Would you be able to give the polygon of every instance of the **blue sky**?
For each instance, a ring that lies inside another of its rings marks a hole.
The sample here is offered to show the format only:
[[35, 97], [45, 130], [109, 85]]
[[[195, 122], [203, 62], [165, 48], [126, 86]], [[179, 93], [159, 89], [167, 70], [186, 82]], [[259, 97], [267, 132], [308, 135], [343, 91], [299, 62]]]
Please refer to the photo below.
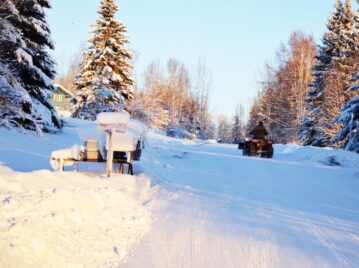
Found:
[[[316, 40], [320, 40], [327, 20], [334, 7], [334, 0], [260, 0], [256, 1], [230, 0], [216, 1], [206, 0], [117, 0], [120, 10], [117, 16], [128, 27], [128, 34], [131, 41], [130, 49], [136, 51], [138, 57], [135, 68], [137, 80], [141, 81], [144, 70], [150, 62], [159, 60], [164, 63], [168, 58], [176, 58], [186, 63], [189, 69], [194, 68], [200, 58], [204, 59], [212, 76], [211, 111], [216, 114], [225, 114], [231, 117], [237, 103], [242, 103], [248, 108], [258, 89], [259, 74], [265, 62], [275, 56], [275, 52], [281, 43], [287, 41], [292, 31], [301, 30], [309, 34], [313, 34]], [[96, 11], [101, 0], [52, 0], [53, 9], [48, 12], [48, 17], [56, 47], [53, 54], [58, 64], [58, 73], [66, 70], [69, 60], [79, 49], [81, 44], [89, 38], [90, 25], [94, 23], [98, 15]]]

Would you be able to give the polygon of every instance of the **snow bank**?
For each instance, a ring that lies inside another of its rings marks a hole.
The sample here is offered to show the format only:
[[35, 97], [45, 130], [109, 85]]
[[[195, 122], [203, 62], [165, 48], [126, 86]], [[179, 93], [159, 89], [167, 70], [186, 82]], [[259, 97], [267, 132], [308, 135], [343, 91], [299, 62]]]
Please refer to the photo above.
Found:
[[211, 139], [202, 141], [203, 142], [206, 144], [218, 144], [217, 140], [213, 139]]
[[281, 157], [279, 154], [286, 158], [290, 158], [296, 160], [322, 163], [327, 165], [348, 167], [351, 168], [355, 168], [359, 167], [359, 154], [343, 150], [336, 149], [330, 148], [321, 148], [309, 146], [301, 146], [293, 144], [286, 145], [275, 145], [275, 158]]
[[150, 180], [142, 176], [115, 175], [110, 179], [105, 179], [98, 177], [90, 177], [80, 173], [54, 173], [45, 170], [28, 173], [22, 173], [0, 168], [0, 249], [0, 267], [117, 267], [121, 261], [127, 256], [132, 246], [137, 243], [148, 230], [151, 222], [151, 212], [143, 205], [150, 199]]
[[56, 109], [57, 113], [62, 117], [68, 118], [71, 117], [72, 113], [70, 111], [64, 110], [57, 108]]

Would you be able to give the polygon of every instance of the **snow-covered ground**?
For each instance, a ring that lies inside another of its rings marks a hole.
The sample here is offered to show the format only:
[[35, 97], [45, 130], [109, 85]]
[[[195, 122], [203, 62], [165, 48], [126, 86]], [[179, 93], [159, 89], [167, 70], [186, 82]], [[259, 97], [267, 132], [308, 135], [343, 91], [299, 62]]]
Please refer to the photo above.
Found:
[[359, 267], [359, 155], [346, 152], [328, 149], [306, 148], [293, 145], [276, 146], [274, 159], [266, 159], [242, 157], [236, 146], [230, 145], [177, 140], [153, 133], [149, 134], [146, 150], [141, 161], [135, 165], [135, 177], [117, 175], [109, 179], [102, 176], [104, 165], [80, 165], [80, 173], [67, 172], [59, 173], [50, 172], [48, 159], [52, 150], [64, 148], [80, 142], [78, 130], [84, 122], [71, 120], [72, 127], [67, 127], [62, 135], [45, 135], [41, 138], [0, 130], [0, 255], [0, 267], [64, 267], [68, 266], [105, 267], [321, 267]]

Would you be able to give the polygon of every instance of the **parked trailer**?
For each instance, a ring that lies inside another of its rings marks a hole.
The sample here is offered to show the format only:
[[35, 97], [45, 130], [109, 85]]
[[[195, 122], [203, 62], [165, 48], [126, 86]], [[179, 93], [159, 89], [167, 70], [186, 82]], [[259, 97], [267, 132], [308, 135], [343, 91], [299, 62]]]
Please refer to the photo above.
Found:
[[124, 112], [119, 113], [102, 113], [97, 116], [97, 126], [99, 131], [104, 132], [98, 139], [87, 139], [83, 146], [75, 145], [70, 148], [56, 151], [52, 153], [50, 162], [54, 170], [63, 171], [65, 166], [73, 166], [75, 171], [79, 162], [90, 162], [107, 163], [106, 170], [107, 177], [111, 176], [113, 164], [119, 164], [119, 172], [124, 174], [124, 165], [128, 165], [128, 174], [133, 175], [133, 161], [140, 160], [145, 141], [145, 137], [148, 131], [148, 127], [140, 121], [136, 120], [130, 120], [130, 116]]

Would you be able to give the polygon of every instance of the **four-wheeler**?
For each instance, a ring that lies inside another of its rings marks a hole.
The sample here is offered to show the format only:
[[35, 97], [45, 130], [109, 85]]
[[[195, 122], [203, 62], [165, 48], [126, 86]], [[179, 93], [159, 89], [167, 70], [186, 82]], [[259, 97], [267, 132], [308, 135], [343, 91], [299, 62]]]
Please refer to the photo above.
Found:
[[273, 141], [272, 140], [264, 139], [265, 140], [257, 139], [247, 139], [245, 140], [240, 142], [238, 148], [243, 150], [243, 155], [246, 156], [255, 156], [259, 155], [264, 158], [272, 158], [274, 153], [273, 145]]

